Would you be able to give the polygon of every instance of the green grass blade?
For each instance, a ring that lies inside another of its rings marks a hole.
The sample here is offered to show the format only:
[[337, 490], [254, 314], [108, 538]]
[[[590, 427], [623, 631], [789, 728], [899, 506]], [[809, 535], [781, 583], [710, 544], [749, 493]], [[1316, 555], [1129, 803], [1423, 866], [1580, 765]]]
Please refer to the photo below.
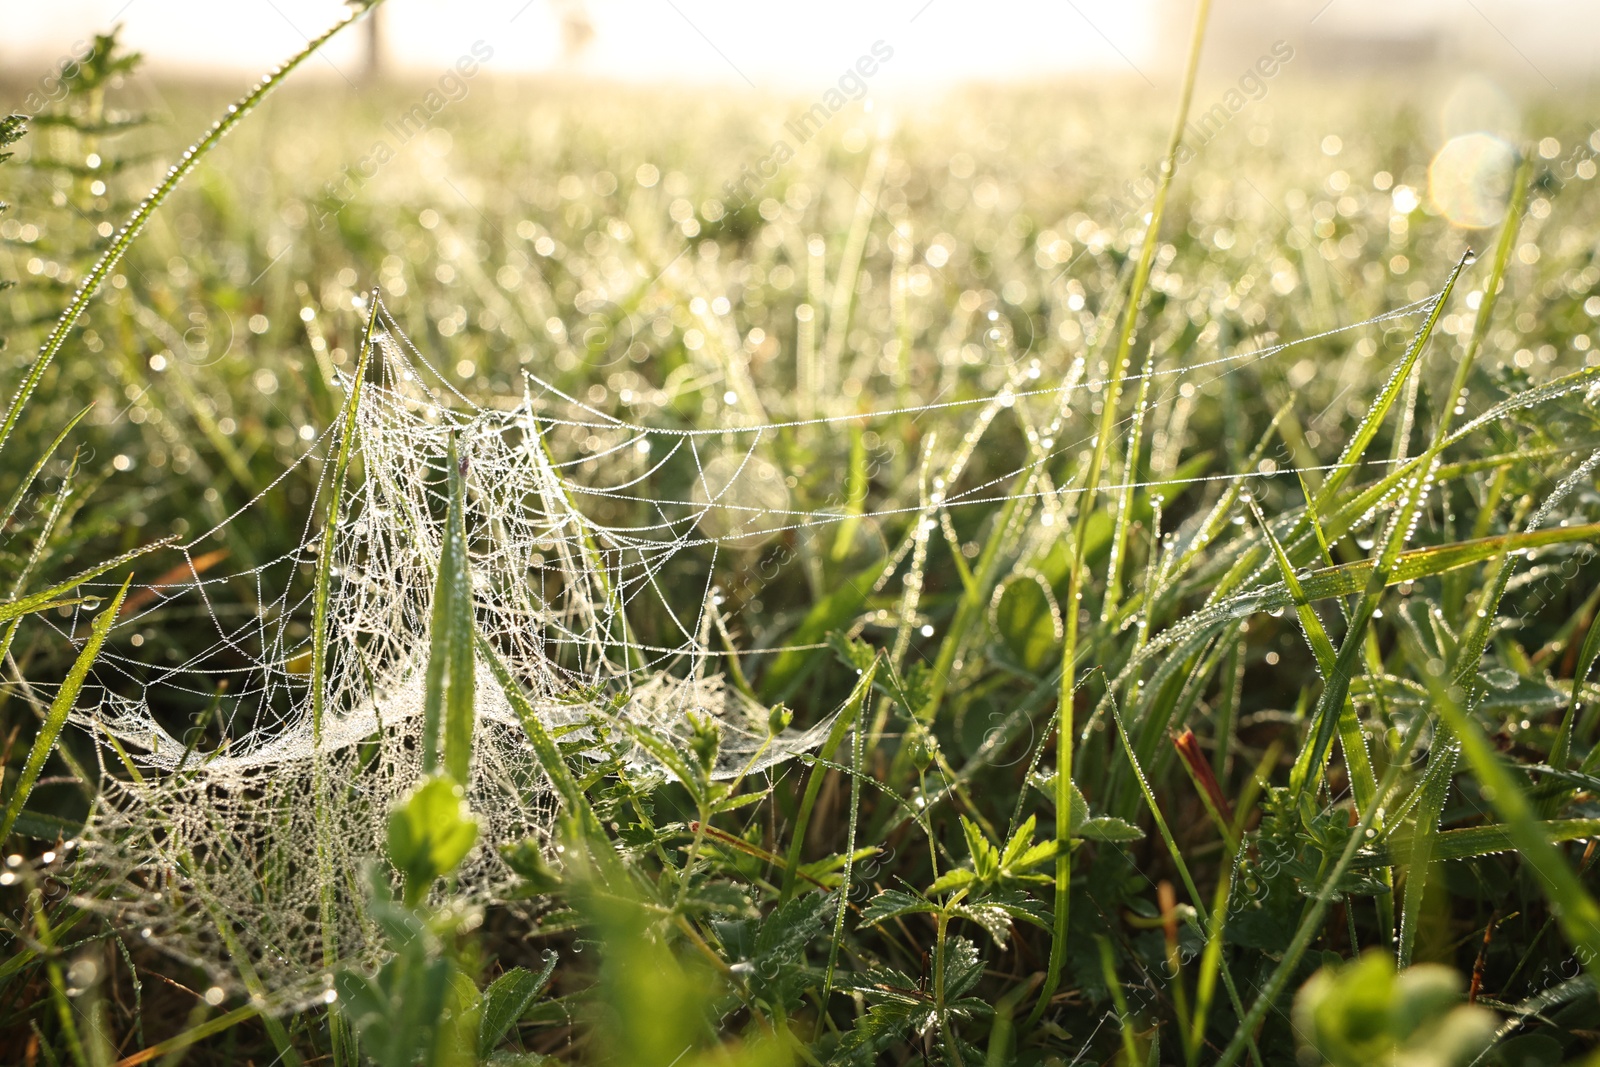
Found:
[[[1575, 666], [1568, 706], [1559, 728], [1549, 761], [1552, 766], [1565, 770], [1570, 762], [1570, 749], [1575, 717], [1580, 707], [1582, 687], [1600, 656], [1600, 612], [1590, 625]], [[1592, 713], [1584, 715], [1584, 726], [1589, 726]]]
[[840, 521], [830, 553], [831, 561], [836, 564], [845, 560], [854, 544], [865, 506], [870, 481], [867, 466], [867, 454], [864, 441], [864, 432], [859, 424], [852, 424], [850, 431], [850, 455], [844, 518]]
[[1250, 497], [1249, 506], [1271, 549], [1307, 642], [1313, 653], [1320, 671], [1326, 676], [1333, 668], [1336, 652], [1297, 575], [1281, 544], [1255, 500]]
[[1435, 455], [1446, 438], [1471, 370], [1483, 346], [1504, 281], [1505, 274], [1520, 228], [1533, 175], [1534, 158], [1530, 156], [1524, 158], [1513, 180], [1512, 195], [1497, 243], [1488, 279], [1484, 287], [1473, 328], [1457, 365], [1450, 389], [1441, 408], [1433, 449]]
[[[1332, 671], [1327, 674], [1311, 722], [1311, 742], [1308, 753], [1302, 753], [1305, 769], [1295, 786], [1301, 790], [1319, 780], [1324, 758], [1330, 746], [1348, 696], [1349, 683], [1366, 638], [1366, 630], [1379, 605], [1391, 571], [1402, 551], [1427, 492], [1427, 480], [1432, 476], [1432, 460], [1440, 446], [1437, 442], [1403, 490], [1402, 504], [1392, 516], [1385, 536], [1374, 547], [1374, 560], [1359, 603], [1352, 613]], [[1319, 506], [1330, 500], [1363, 456], [1383, 419], [1413, 373], [1461, 273], [1473, 260], [1470, 250], [1461, 257], [1398, 366], [1358, 428], [1322, 490]]]
[[[1057, 742], [1056, 835], [1059, 842], [1070, 836], [1070, 794], [1072, 767], [1073, 701], [1079, 610], [1084, 583], [1085, 537], [1118, 418], [1121, 383], [1126, 374], [1141, 307], [1159, 239], [1160, 228], [1188, 118], [1210, 11], [1210, 0], [1198, 0], [1181, 94], [1137, 264], [1131, 281], [1115, 353], [1105, 385], [1100, 424], [1084, 486], [1075, 506], [1079, 509], [1072, 541], [1072, 556], [1064, 608], [1066, 626], [1056, 724]], [[1071, 869], [1070, 850], [1061, 847], [1056, 860], [1053, 927], [1044, 983], [1028, 1021], [1030, 1026], [1037, 1022], [1055, 994], [1065, 960]]]
[[[866, 725], [866, 700], [870, 699], [870, 685], [863, 697], [863, 703], [852, 717], [854, 721], [851, 733], [852, 768], [846, 845], [838, 892], [838, 898], [829, 946], [829, 958], [824, 980], [824, 997], [830, 996], [833, 989], [840, 947], [844, 941], [844, 921], [852, 889], [857, 848], [862, 770], [864, 756]], [[787, 880], [792, 869], [786, 866], [785, 875]]]
[[132, 579], [131, 573], [118, 592], [91, 625], [90, 634], [62, 683], [38, 731], [0, 823], [0, 843], [9, 836], [72, 710], [89, 672], [98, 656], [130, 586]]
[[[825, 774], [825, 767], [815, 766], [810, 773], [797, 816], [785, 862], [784, 878], [779, 901], [780, 905], [793, 897], [800, 865], [800, 858], [809, 824]], [[820, 752], [822, 759], [831, 761], [852, 723], [859, 715], [882, 662], [881, 655], [863, 672], [838, 713]]]
[[1112, 997], [1117, 1014], [1124, 1064], [1130, 1067], [1140, 1062], [1137, 1039], [1134, 1031], [1135, 1021], [1126, 998], [1123, 985], [1116, 972], [1111, 943], [1103, 936], [1097, 935], [1095, 939], [1098, 946], [1102, 977]]
[[117, 1061], [116, 1067], [137, 1067], [158, 1058], [181, 1052], [208, 1038], [258, 1016], [262, 1010], [262, 1005], [248, 1003], [243, 1006], [199, 1024]]
[[[1173, 576], [1184, 573], [1203, 560], [1205, 552], [1231, 521], [1233, 508], [1245, 490], [1245, 479], [1232, 479], [1225, 484], [1225, 488], [1200, 525], [1201, 532], [1174, 565], [1171, 572]], [[1247, 552], [1216, 585], [1209, 596], [1214, 600], [1231, 592], [1256, 568], [1258, 560], [1254, 552]], [[1245, 469], [1253, 469], [1260, 462], [1291, 406], [1292, 400], [1278, 409], [1244, 464]]]
[[1421, 918], [1431, 861], [1446, 858], [1436, 847], [1439, 840], [1438, 822], [1452, 782], [1460, 750], [1447, 735], [1436, 739], [1426, 772], [1420, 785], [1414, 825], [1406, 855], [1409, 868], [1406, 878], [1397, 952], [1397, 967], [1404, 968], [1411, 965], [1417, 928]]
[[1431, 674], [1426, 675], [1439, 713], [1459, 739], [1462, 751], [1481, 785], [1483, 793], [1505, 822], [1508, 840], [1536, 873], [1555, 911], [1561, 927], [1591, 977], [1600, 985], [1600, 908], [1553, 842], [1548, 825], [1540, 820], [1534, 804], [1472, 715], [1460, 705], [1460, 689]]
[[497, 651], [481, 632], [476, 632], [476, 645], [523, 727], [546, 774], [584, 833], [599, 841], [603, 835], [603, 830], [585, 794], [562, 755], [554, 739], [539, 718], [523, 689]]
[[[1386, 587], [1440, 574], [1506, 553], [1562, 543], [1600, 540], [1600, 523], [1493, 536], [1416, 549], [1401, 554], [1385, 580]], [[1248, 617], [1256, 613], [1293, 607], [1293, 598], [1281, 581], [1239, 594], [1201, 610], [1157, 636], [1122, 668], [1124, 677], [1152, 662], [1171, 664], [1176, 650], [1199, 646], [1212, 633], [1236, 619]], [[1300, 580], [1303, 592], [1311, 600], [1362, 593], [1370, 583], [1374, 568], [1372, 560], [1362, 560], [1316, 571]]]
[[[1499, 613], [1499, 606], [1512, 575], [1517, 559], [1517, 553], [1508, 553], [1502, 557], [1493, 579], [1480, 592], [1476, 608], [1468, 617], [1468, 624], [1460, 640], [1455, 662], [1452, 666], [1451, 677], [1456, 683], [1475, 686], [1479, 663], [1493, 634], [1493, 624]], [[1600, 450], [1597, 450], [1545, 495], [1537, 511], [1528, 521], [1527, 532], [1535, 531], [1548, 517], [1558, 502], [1581, 485], [1591, 481], [1594, 470], [1600, 463]]]
[[[312, 650], [309, 681], [311, 693], [313, 749], [312, 770], [315, 801], [316, 855], [320, 886], [319, 905], [324, 965], [331, 967], [338, 959], [335, 881], [332, 872], [331, 826], [326, 811], [325, 763], [319, 753], [328, 698], [329, 608], [332, 577], [344, 488], [351, 459], [361, 396], [372, 356], [379, 304], [376, 288], [369, 295], [368, 316], [354, 374], [350, 380], [349, 393], [340, 416], [339, 444], [328, 488], [329, 498], [319, 549], [313, 589]], [[334, 1047], [341, 1048], [351, 1037], [342, 1016], [335, 1016]]]
[[334, 468], [329, 486], [329, 501], [320, 543], [313, 592], [312, 655], [310, 671], [313, 735], [313, 744], [320, 744], [322, 724], [326, 712], [329, 636], [328, 629], [330, 590], [345, 483], [352, 455], [360, 401], [372, 355], [379, 307], [378, 293], [375, 288], [369, 296], [368, 316], [355, 371], [351, 377], [349, 393], [340, 416], [340, 433]]
[[[1430, 858], [1434, 861], [1451, 861], [1516, 850], [1519, 846], [1512, 827], [1504, 823], [1437, 832], [1434, 838]], [[1352, 864], [1352, 869], [1370, 869], [1420, 862], [1414, 841], [1396, 833], [1381, 846], [1359, 856]], [[1600, 819], [1580, 818], [1557, 820], [1540, 820], [1539, 832], [1550, 842], [1556, 843], [1600, 837]]]
[[[1337, 654], [1318, 615], [1308, 599], [1291, 562], [1253, 497], [1250, 507], [1270, 546], [1308, 643], [1312, 650], [1323, 678], [1329, 678], [1336, 667]], [[1338, 729], [1347, 769], [1358, 811], [1372, 804], [1376, 790], [1376, 780], [1362, 727], [1352, 701], [1345, 699], [1338, 713]], [[1319, 547], [1325, 554], [1327, 545], [1322, 540], [1313, 505], [1308, 503], [1308, 519], [1317, 533]], [[1308, 772], [1309, 766], [1297, 760], [1296, 772], [1302, 779]], [[1309, 747], [1302, 752], [1302, 758], [1309, 759], [1310, 751]]]
[[1027, 470], [1016, 480], [1010, 497], [999, 514], [980, 555], [974, 583], [964, 591], [951, 622], [943, 637], [932, 668], [929, 695], [922, 707], [914, 710], [923, 722], [933, 722], [954, 672], [954, 664], [974, 628], [984, 617], [995, 589], [1007, 570], [1003, 548], [1027, 512], [1025, 491], [1036, 475]]
[[1117, 495], [1116, 514], [1107, 568], [1106, 589], [1102, 602], [1101, 621], [1107, 623], [1114, 619], [1121, 596], [1121, 582], [1132, 515], [1135, 487], [1139, 480], [1140, 453], [1148, 404], [1148, 395], [1152, 379], [1153, 351], [1145, 363], [1132, 416], [1121, 487]]
[[433, 773], [439, 761], [441, 746], [445, 772], [464, 786], [469, 780], [475, 709], [475, 668], [473, 602], [465, 526], [465, 471], [458, 455], [456, 439], [451, 437], [447, 454], [448, 504], [433, 601], [430, 628], [430, 652], [424, 683], [423, 773]]
[[68, 591], [140, 557], [172, 544], [174, 537], [165, 539], [131, 550], [92, 566], [42, 591], [0, 603], [0, 622], [9, 622], [27, 615], [42, 613], [51, 609], [80, 602], [83, 598], [63, 598]]
[[888, 143], [880, 142], [869, 157], [861, 188], [856, 198], [855, 210], [829, 298], [827, 331], [822, 350], [821, 380], [817, 383], [820, 396], [826, 396], [829, 390], [838, 388], [842, 379], [840, 362], [846, 348], [846, 340], [857, 293], [859, 272], [890, 156]]
[[18, 486], [0, 514], [0, 530], [4, 530], [10, 523], [22, 501], [42, 470], [70, 433], [94, 407], [92, 403], [87, 405], [69, 420], [53, 441], [41, 454], [33, 466]]
[[75, 453], [58, 491], [55, 494], [50, 510], [40, 525], [31, 551], [13, 580], [10, 596], [15, 598], [26, 585], [34, 570], [50, 545], [72, 492], [72, 484], [78, 473], [78, 457]]
[[[1385, 587], [1412, 582], [1503, 555], [1556, 544], [1600, 541], [1600, 523], [1504, 534], [1415, 549], [1402, 553], [1384, 578]], [[1320, 569], [1300, 579], [1303, 593], [1310, 601], [1364, 592], [1372, 580], [1377, 567], [1369, 559]], [[1260, 590], [1238, 596], [1230, 604], [1250, 608], [1250, 612], [1292, 607], [1295, 599], [1285, 584], [1276, 583]]]
[[1322, 487], [1317, 504], [1320, 509], [1325, 509], [1358, 466], [1388, 413], [1401, 394], [1432, 334], [1457, 281], [1465, 268], [1474, 261], [1470, 250], [1462, 256], [1434, 301], [1427, 318], [1415, 334], [1405, 354], [1353, 434]]

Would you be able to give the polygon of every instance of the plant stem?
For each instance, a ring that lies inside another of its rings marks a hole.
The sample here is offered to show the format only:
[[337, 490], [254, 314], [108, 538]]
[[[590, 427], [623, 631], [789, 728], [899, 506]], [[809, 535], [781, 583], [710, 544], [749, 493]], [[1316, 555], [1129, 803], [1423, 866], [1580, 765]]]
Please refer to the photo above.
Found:
[[1090, 467], [1078, 505], [1079, 510], [1073, 537], [1073, 557], [1063, 609], [1066, 623], [1057, 714], [1056, 838], [1063, 843], [1056, 859], [1052, 940], [1044, 984], [1028, 1022], [1030, 1026], [1039, 1019], [1057, 989], [1065, 956], [1071, 876], [1070, 835], [1070, 798], [1074, 721], [1072, 706], [1080, 611], [1083, 594], [1086, 535], [1116, 422], [1121, 383], [1129, 363], [1142, 297], [1148, 282], [1158, 241], [1161, 219], [1177, 164], [1176, 160], [1192, 99], [1211, 0], [1198, 0], [1181, 98], [1172, 128], [1144, 240], [1131, 285], [1118, 340], [1117, 350], [1105, 382], [1102, 415]]

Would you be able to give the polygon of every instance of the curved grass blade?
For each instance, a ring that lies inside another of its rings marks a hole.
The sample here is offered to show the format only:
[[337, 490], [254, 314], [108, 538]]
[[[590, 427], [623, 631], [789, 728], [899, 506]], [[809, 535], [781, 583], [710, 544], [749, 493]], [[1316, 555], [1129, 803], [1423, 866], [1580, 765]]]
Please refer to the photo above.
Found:
[[9, 622], [27, 615], [42, 613], [51, 609], [80, 602], [81, 598], [60, 599], [66, 592], [124, 564], [173, 543], [177, 539], [169, 537], [129, 551], [92, 566], [42, 591], [0, 603], [0, 622]]
[[1121, 488], [1117, 496], [1116, 513], [1107, 570], [1106, 587], [1101, 610], [1101, 623], [1108, 623], [1114, 618], [1120, 600], [1122, 574], [1133, 509], [1134, 494], [1141, 459], [1140, 455], [1146, 417], [1154, 356], [1153, 348], [1146, 359], [1132, 416]]
[[9, 596], [16, 597], [26, 585], [35, 568], [48, 549], [72, 492], [72, 484], [78, 473], [78, 455], [75, 454], [58, 490], [55, 494], [50, 510], [40, 527], [31, 551], [13, 580]]
[[[327, 784], [324, 777], [325, 762], [319, 754], [323, 720], [326, 713], [329, 635], [329, 603], [334, 557], [345, 482], [349, 468], [361, 395], [372, 353], [379, 302], [376, 287], [369, 295], [368, 317], [355, 371], [341, 416], [339, 444], [329, 488], [329, 500], [314, 578], [312, 637], [312, 657], [309, 680], [311, 692], [313, 744], [312, 768], [316, 834], [315, 851], [320, 886], [319, 909], [324, 965], [332, 968], [338, 959], [335, 881], [332, 872], [330, 825], [326, 810]], [[355, 1041], [341, 1015], [331, 1016], [337, 1067], [345, 1062], [347, 1049]]]
[[[1514, 851], [1518, 848], [1513, 829], [1508, 823], [1495, 824], [1438, 832], [1434, 837], [1430, 859], [1436, 861], [1462, 860], [1495, 853]], [[1351, 869], [1371, 869], [1422, 862], [1413, 843], [1397, 835], [1381, 846], [1369, 852], [1364, 852], [1353, 861]], [[1600, 819], [1543, 820], [1539, 822], [1539, 831], [1549, 842], [1556, 843], [1600, 837]]]
[[[1431, 483], [1433, 463], [1443, 443], [1437, 442], [1425, 455], [1417, 473], [1404, 483], [1402, 504], [1390, 520], [1388, 528], [1375, 550], [1359, 602], [1351, 614], [1331, 672], [1327, 673], [1311, 722], [1308, 771], [1298, 782], [1299, 791], [1316, 784], [1347, 698], [1350, 681], [1364, 645], [1368, 628], [1378, 606]], [[1331, 499], [1364, 453], [1385, 414], [1397, 399], [1406, 380], [1412, 375], [1460, 275], [1475, 258], [1470, 250], [1462, 255], [1401, 362], [1357, 430], [1323, 488], [1319, 507]]]
[[[1499, 535], [1419, 548], [1402, 553], [1384, 576], [1385, 587], [1416, 581], [1503, 555], [1551, 545], [1581, 541], [1600, 541], [1600, 523], [1566, 527], [1557, 527]], [[1317, 570], [1299, 580], [1308, 601], [1362, 593], [1372, 581], [1376, 565], [1369, 559]], [[1260, 612], [1294, 607], [1294, 597], [1281, 581], [1248, 593], [1238, 594], [1193, 617], [1194, 622], [1215, 623]], [[1153, 642], [1145, 656], [1168, 646]]]
[[112, 1067], [138, 1067], [160, 1057], [168, 1057], [181, 1052], [214, 1035], [220, 1033], [261, 1014], [264, 1006], [253, 1003], [248, 1003], [243, 1006], [192, 1027], [179, 1034], [149, 1046], [117, 1061]]
[[[838, 898], [830, 940], [828, 964], [824, 979], [824, 997], [831, 996], [838, 960], [839, 949], [844, 940], [844, 918], [851, 894], [857, 850], [856, 846], [859, 823], [860, 793], [864, 750], [866, 702], [871, 691], [869, 686], [862, 703], [853, 716], [852, 741], [852, 763], [854, 772], [850, 777], [850, 792], [846, 847], [838, 891]], [[790, 869], [786, 868], [786, 878]]]
[[56, 437], [44, 451], [16, 489], [0, 515], [0, 532], [8, 527], [23, 499], [51, 457], [71, 432], [93, 408], [94, 404], [90, 403], [71, 418]]
[[39, 729], [0, 823], [0, 843], [8, 837], [64, 726], [90, 670], [98, 656], [132, 580], [131, 573], [111, 602], [94, 621], [88, 638], [61, 685]]
[[1464, 269], [1475, 261], [1475, 255], [1469, 250], [1462, 255], [1439, 294], [1435, 297], [1428, 316], [1413, 338], [1406, 352], [1353, 434], [1319, 492], [1318, 507], [1323, 510], [1333, 501], [1338, 491], [1356, 469], [1389, 411], [1402, 393], [1430, 339], [1456, 283]]
[[[1573, 719], [1580, 705], [1582, 687], [1600, 655], [1600, 615], [1597, 615], [1587, 634], [1574, 671], [1571, 696], [1550, 759], [1551, 766], [1564, 769], [1570, 761], [1570, 749]], [[1587, 737], [1593, 725], [1593, 719], [1600, 705], [1592, 704], [1583, 717], [1582, 733]]]
[[[1336, 652], [1317, 613], [1311, 605], [1290, 561], [1258, 505], [1251, 498], [1250, 507], [1271, 548], [1307, 641], [1312, 650], [1323, 678], [1329, 678], [1335, 669]], [[1364, 735], [1352, 701], [1346, 698], [1339, 710], [1338, 730], [1358, 810], [1371, 804], [1377, 786]], [[1295, 777], [1302, 781], [1310, 769], [1309, 764], [1296, 760]], [[1310, 747], [1302, 751], [1301, 760], [1309, 760]]]
[[585, 834], [599, 840], [604, 833], [580, 785], [572, 773], [553, 738], [537, 715], [521, 686], [497, 651], [481, 632], [475, 632], [477, 647], [522, 725], [548, 777], [570, 812]]

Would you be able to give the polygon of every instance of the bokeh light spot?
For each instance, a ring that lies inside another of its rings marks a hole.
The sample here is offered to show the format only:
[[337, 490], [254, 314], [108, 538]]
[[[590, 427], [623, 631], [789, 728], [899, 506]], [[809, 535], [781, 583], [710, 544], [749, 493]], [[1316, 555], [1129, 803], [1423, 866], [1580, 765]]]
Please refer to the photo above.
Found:
[[1504, 216], [1516, 161], [1515, 152], [1507, 142], [1488, 133], [1476, 132], [1451, 138], [1437, 153], [1429, 167], [1429, 194], [1435, 209], [1455, 225], [1465, 228], [1482, 228], [1496, 225]]

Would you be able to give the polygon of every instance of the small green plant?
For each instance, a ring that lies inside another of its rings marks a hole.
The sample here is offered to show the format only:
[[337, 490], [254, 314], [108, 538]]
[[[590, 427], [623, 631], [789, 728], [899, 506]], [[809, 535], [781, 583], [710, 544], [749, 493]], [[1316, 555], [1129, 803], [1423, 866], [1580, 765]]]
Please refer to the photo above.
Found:
[[402, 874], [404, 887], [402, 900], [409, 907], [417, 907], [424, 901], [438, 880], [456, 869], [476, 842], [478, 827], [465, 803], [461, 786], [446, 776], [427, 777], [389, 816], [388, 845], [391, 861]]
[[1390, 955], [1373, 949], [1354, 961], [1339, 961], [1320, 968], [1297, 993], [1294, 1008], [1294, 1024], [1304, 1044], [1299, 1063], [1332, 1067], [1366, 1067], [1381, 1064], [1397, 1067], [1456, 1067], [1474, 1061], [1492, 1042], [1497, 1024], [1494, 1015], [1485, 1008], [1461, 1003], [1465, 985], [1459, 973], [1438, 964], [1419, 964], [1398, 972]]

